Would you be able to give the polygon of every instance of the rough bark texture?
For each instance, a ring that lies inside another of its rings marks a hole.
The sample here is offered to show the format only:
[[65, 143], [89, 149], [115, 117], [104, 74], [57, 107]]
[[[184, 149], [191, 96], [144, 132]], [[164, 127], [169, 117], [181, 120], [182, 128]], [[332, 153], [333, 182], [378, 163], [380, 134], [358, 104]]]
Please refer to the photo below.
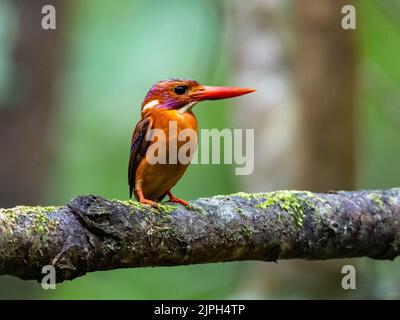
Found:
[[301, 258], [310, 260], [366, 256], [377, 259], [393, 259], [400, 254], [400, 188], [383, 191], [338, 192], [322, 194], [299, 191], [280, 191], [267, 193], [249, 194], [244, 193], [200, 199], [193, 202], [191, 209], [173, 205], [162, 205], [158, 210], [132, 202], [110, 201], [94, 195], [86, 195], [75, 198], [66, 207], [18, 207], [0, 210], [0, 274], [14, 275], [23, 279], [42, 279], [41, 269], [45, 265], [54, 265], [57, 272], [57, 282], [75, 278], [92, 271], [131, 267], [166, 266], [244, 260], [275, 261], [279, 259]]

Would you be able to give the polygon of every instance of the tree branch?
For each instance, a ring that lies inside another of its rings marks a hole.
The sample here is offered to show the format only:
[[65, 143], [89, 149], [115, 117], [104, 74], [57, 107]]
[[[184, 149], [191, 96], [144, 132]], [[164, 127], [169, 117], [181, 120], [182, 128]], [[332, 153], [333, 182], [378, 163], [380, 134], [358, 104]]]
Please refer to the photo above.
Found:
[[306, 259], [313, 260], [365, 256], [377, 259], [393, 259], [400, 254], [400, 188], [386, 190], [346, 192], [314, 193], [304, 191], [282, 191], [254, 194], [243, 193], [200, 199], [193, 202], [191, 209], [173, 205], [161, 205], [160, 209], [154, 209], [132, 201], [124, 202], [116, 200], [110, 201], [94, 195], [79, 196], [64, 207], [31, 207], [21, 206], [10, 209], [0, 209], [0, 274], [13, 275], [23, 279], [40, 279], [44, 276], [41, 272], [43, 265], [55, 265], [58, 282], [81, 276], [88, 272], [130, 267], [165, 266], [245, 260], [275, 261], [279, 259]]

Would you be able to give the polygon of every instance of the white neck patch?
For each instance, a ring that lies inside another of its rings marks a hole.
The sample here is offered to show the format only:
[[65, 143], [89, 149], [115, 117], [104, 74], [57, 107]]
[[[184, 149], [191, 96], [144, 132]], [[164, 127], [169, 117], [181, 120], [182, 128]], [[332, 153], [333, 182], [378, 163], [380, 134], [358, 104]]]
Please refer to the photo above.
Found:
[[143, 111], [149, 109], [150, 109], [158, 105], [159, 105], [159, 100], [153, 100], [149, 102], [143, 107]]
[[197, 102], [198, 101], [194, 101], [192, 102], [191, 102], [188, 104], [184, 106], [179, 109], [179, 113], [183, 114], [184, 113], [191, 109]]

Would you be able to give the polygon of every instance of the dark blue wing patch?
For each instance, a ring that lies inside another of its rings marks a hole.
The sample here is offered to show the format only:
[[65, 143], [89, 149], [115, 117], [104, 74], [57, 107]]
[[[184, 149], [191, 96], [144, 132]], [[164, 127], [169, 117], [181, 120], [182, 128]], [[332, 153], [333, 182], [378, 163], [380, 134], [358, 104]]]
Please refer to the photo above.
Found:
[[128, 179], [130, 194], [130, 199], [132, 196], [133, 190], [135, 186], [135, 180], [136, 170], [141, 160], [147, 149], [149, 142], [145, 138], [147, 133], [151, 126], [151, 121], [149, 118], [145, 118], [138, 123], [134, 131], [132, 138], [130, 153], [129, 165], [128, 174]]

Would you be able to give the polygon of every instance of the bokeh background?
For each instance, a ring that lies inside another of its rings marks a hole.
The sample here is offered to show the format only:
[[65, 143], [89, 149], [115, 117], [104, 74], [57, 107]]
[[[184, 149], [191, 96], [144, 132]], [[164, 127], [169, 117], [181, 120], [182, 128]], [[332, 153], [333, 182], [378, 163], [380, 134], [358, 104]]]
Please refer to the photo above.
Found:
[[[110, 198], [126, 199], [128, 195], [127, 180], [127, 164], [132, 130], [139, 117], [140, 104], [149, 87], [160, 79], [175, 77], [191, 78], [210, 85], [241, 85], [258, 88], [257, 93], [234, 101], [208, 102], [196, 107], [195, 112], [202, 128], [254, 128], [256, 137], [256, 168], [251, 176], [235, 176], [233, 165], [192, 165], [175, 189], [176, 194], [186, 199], [242, 191], [264, 191], [295, 188], [322, 191], [334, 189], [386, 188], [399, 186], [400, 133], [400, 3], [395, 0], [336, 1], [332, 0], [225, 0], [117, 0], [47, 0], [0, 0], [0, 207], [42, 204], [53, 205], [64, 204], [77, 195], [91, 192]], [[0, 298], [73, 299], [117, 299], [336, 298], [400, 298], [400, 261], [375, 261], [366, 258], [322, 262], [282, 261], [278, 263], [244, 262], [174, 267], [131, 269], [91, 273], [84, 277], [58, 285], [56, 290], [43, 290], [39, 284], [6, 276], [0, 276]], [[350, 263], [357, 268], [357, 290], [341, 290], [341, 267]], [[356, 7], [357, 30], [341, 29], [341, 9], [347, 3]], [[57, 30], [43, 30], [41, 8], [47, 4], [53, 4], [57, 11]]]

